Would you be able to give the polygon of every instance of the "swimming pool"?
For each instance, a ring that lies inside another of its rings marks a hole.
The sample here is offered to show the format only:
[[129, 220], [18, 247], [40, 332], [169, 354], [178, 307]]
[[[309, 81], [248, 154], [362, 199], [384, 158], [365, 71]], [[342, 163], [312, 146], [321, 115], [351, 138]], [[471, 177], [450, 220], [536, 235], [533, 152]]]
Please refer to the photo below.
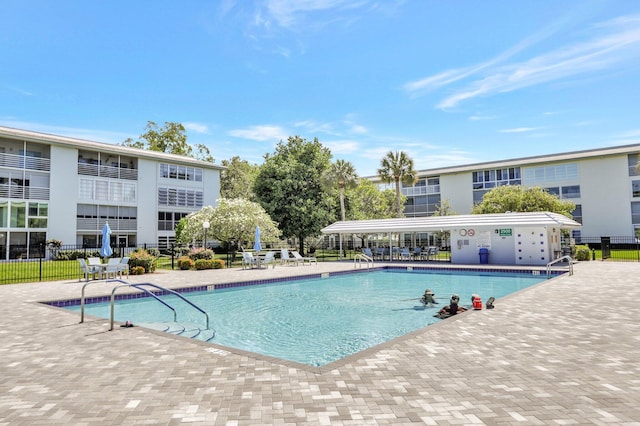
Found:
[[[485, 302], [491, 295], [497, 299], [545, 280], [544, 276], [519, 273], [490, 273], [451, 271], [413, 271], [391, 270], [343, 274], [335, 276], [188, 293], [187, 298], [208, 312], [211, 325], [217, 331], [212, 343], [315, 366], [321, 366], [440, 321], [433, 316], [441, 306], [446, 305], [452, 292], [459, 294], [463, 305], [469, 305], [471, 294], [479, 294]], [[129, 300], [118, 300], [115, 305], [115, 319], [121, 322], [129, 320], [138, 325], [146, 323], [173, 322], [173, 314], [154, 299], [145, 297]], [[178, 322], [204, 325], [203, 316], [174, 296], [168, 295], [161, 298], [176, 308]], [[86, 304], [85, 311], [87, 315], [109, 318], [109, 302]], [[435, 307], [423, 309], [418, 300], [427, 288], [431, 288], [441, 303]], [[80, 310], [79, 306], [72, 306], [67, 309]]]

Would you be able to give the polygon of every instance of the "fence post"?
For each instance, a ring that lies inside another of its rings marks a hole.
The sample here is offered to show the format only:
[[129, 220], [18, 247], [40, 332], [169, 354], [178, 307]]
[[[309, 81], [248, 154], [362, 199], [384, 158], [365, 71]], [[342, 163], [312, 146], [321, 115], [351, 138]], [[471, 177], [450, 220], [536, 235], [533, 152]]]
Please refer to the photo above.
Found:
[[39, 266], [39, 280], [40, 282], [43, 281], [42, 266], [42, 262], [44, 255], [44, 247], [43, 243], [40, 243], [40, 247]]

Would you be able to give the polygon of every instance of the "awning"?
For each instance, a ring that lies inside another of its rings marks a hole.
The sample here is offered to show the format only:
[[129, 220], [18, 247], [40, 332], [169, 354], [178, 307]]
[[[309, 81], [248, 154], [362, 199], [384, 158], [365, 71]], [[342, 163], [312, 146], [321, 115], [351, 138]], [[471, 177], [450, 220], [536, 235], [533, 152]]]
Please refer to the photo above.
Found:
[[557, 227], [562, 229], [571, 228], [580, 228], [581, 224], [561, 214], [548, 212], [529, 212], [525, 213], [512, 213], [465, 215], [433, 216], [414, 218], [401, 218], [335, 222], [320, 231], [325, 234], [362, 234], [395, 233], [431, 232], [445, 231], [458, 228], [483, 227]]

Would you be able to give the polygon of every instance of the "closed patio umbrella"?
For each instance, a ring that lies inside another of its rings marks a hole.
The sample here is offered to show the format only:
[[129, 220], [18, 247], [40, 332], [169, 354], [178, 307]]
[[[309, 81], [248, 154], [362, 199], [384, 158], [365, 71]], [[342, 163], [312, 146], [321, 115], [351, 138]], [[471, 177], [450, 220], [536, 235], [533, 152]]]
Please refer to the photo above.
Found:
[[114, 253], [110, 245], [110, 236], [112, 232], [108, 223], [106, 221], [102, 229], [102, 243], [100, 251], [101, 256], [105, 258], [110, 256]]
[[260, 230], [259, 226], [256, 226], [255, 234], [254, 243], [253, 249], [257, 252], [259, 252], [263, 249], [262, 248], [260, 240]]

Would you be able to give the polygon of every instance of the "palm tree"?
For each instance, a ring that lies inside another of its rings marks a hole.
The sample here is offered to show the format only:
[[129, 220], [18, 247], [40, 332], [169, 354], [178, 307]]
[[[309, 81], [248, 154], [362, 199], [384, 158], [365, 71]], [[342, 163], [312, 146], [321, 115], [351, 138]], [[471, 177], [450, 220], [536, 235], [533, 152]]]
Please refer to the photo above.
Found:
[[331, 164], [329, 168], [323, 173], [323, 185], [327, 188], [333, 188], [338, 187], [341, 213], [341, 220], [345, 222], [346, 218], [344, 196], [345, 189], [355, 188], [357, 186], [358, 176], [352, 163], [344, 160], [337, 160], [336, 162]]
[[377, 172], [381, 179], [386, 183], [395, 182], [397, 216], [402, 218], [403, 214], [400, 203], [400, 184], [413, 185], [417, 180], [416, 172], [414, 170], [414, 161], [403, 151], [389, 151], [381, 161], [381, 166]]

